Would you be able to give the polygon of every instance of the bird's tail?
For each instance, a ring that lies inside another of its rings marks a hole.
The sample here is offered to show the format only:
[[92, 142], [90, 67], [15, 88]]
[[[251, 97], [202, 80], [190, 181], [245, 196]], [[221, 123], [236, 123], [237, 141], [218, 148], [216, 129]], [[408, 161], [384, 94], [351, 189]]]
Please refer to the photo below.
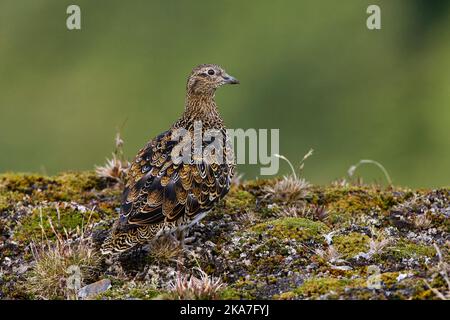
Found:
[[106, 255], [107, 254], [118, 254], [122, 252], [126, 251], [136, 246], [136, 245], [143, 244], [151, 240], [152, 235], [149, 232], [148, 226], [140, 226], [133, 229], [121, 232], [113, 232], [106, 238], [101, 247], [101, 253]]

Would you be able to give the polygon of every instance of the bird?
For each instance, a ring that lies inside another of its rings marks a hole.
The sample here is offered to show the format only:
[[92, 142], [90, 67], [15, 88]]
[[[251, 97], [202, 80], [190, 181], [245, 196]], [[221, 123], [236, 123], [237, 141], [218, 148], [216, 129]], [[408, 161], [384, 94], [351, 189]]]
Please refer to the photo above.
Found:
[[[235, 170], [235, 160], [231, 141], [215, 100], [215, 92], [219, 87], [229, 84], [239, 84], [238, 80], [226, 72], [221, 66], [214, 64], [201, 64], [193, 69], [187, 80], [184, 110], [179, 119], [173, 123], [169, 129], [149, 141], [137, 154], [129, 169], [122, 194], [119, 217], [114, 223], [110, 233], [101, 246], [101, 254], [119, 254], [137, 246], [149, 243], [162, 235], [171, 234], [179, 234], [183, 245], [186, 230], [205, 217], [218, 201], [228, 193]], [[212, 152], [202, 154], [196, 151], [195, 141], [200, 136], [212, 132], [219, 135], [213, 138], [200, 140], [200, 146], [206, 151], [213, 143], [223, 139], [221, 148], [210, 148]], [[192, 151], [195, 155], [187, 157]]]

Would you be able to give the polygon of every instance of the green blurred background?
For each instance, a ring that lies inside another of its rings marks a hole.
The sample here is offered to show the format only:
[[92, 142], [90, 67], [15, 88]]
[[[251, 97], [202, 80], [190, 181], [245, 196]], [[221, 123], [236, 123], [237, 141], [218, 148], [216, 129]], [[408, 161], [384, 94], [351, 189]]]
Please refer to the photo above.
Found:
[[[217, 94], [217, 100], [229, 128], [280, 128], [281, 153], [297, 164], [310, 147], [316, 151], [306, 162], [304, 175], [314, 183], [325, 183], [346, 175], [349, 166], [364, 158], [377, 160], [385, 166], [397, 185], [430, 187], [450, 185], [450, 2], [421, 0], [387, 1], [366, 0], [288, 1], [184, 1], [0, 0], [0, 171], [32, 171], [52, 174], [64, 170], [92, 169], [95, 164], [102, 164], [112, 151], [115, 132], [126, 121], [122, 131], [127, 156], [131, 158], [148, 139], [168, 128], [183, 110], [185, 82], [191, 68], [201, 63], [216, 63], [241, 80], [241, 85], [222, 88]], [[381, 5], [383, 30], [371, 31], [366, 28], [366, 9], [369, 4]], [[66, 30], [66, 9], [69, 4], [79, 4], [82, 12], [82, 31]], [[383, 181], [383, 174], [375, 168], [366, 167], [357, 172], [367, 181]], [[259, 175], [259, 166], [239, 167], [248, 179]], [[282, 161], [280, 174], [289, 173], [288, 165]]]

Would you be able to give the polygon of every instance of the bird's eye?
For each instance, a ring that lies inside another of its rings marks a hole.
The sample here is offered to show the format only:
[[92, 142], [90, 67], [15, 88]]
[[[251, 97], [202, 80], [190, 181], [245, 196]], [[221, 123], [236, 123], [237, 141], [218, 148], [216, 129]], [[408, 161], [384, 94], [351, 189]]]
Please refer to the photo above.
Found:
[[216, 72], [212, 69], [209, 69], [208, 72], [209, 75], [214, 75], [215, 73]]

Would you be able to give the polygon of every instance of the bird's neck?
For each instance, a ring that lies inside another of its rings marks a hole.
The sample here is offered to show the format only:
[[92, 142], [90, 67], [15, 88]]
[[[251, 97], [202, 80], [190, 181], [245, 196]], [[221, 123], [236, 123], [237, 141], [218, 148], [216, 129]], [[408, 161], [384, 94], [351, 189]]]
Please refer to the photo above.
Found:
[[185, 109], [181, 119], [184, 124], [192, 124], [196, 121], [202, 121], [205, 125], [212, 124], [221, 124], [222, 122], [214, 97], [214, 92], [208, 93], [197, 94], [188, 92], [185, 103]]

